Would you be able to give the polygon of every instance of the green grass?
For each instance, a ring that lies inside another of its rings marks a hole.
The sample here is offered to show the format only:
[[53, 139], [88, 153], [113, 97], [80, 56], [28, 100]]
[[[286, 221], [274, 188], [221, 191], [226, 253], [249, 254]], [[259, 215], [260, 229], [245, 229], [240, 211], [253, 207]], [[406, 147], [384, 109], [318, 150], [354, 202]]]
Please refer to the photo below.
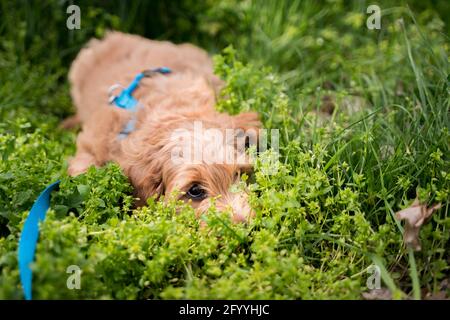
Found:
[[[450, 178], [449, 149], [450, 44], [448, 40], [450, 6], [445, 2], [406, 1], [400, 5], [390, 1], [380, 4], [383, 11], [381, 30], [368, 30], [365, 25], [367, 3], [360, 1], [207, 1], [202, 4], [185, 0], [169, 8], [162, 2], [135, 1], [126, 5], [121, 2], [81, 2], [82, 30], [69, 32], [65, 27], [65, 8], [69, 2], [0, 2], [0, 299], [22, 298], [16, 254], [21, 227], [35, 198], [51, 182], [59, 178], [64, 182], [52, 199], [52, 208], [42, 226], [34, 265], [33, 294], [36, 299], [74, 298], [155, 299], [181, 298], [268, 299], [359, 299], [367, 290], [368, 268], [373, 264], [380, 266], [383, 287], [389, 288], [395, 298], [423, 298], [441, 291], [441, 282], [449, 277], [450, 220], [449, 211]], [[72, 179], [66, 176], [67, 158], [74, 153], [75, 133], [58, 129], [59, 121], [73, 112], [66, 77], [70, 62], [83, 43], [93, 36], [101, 36], [108, 27], [143, 34], [149, 37], [194, 42], [219, 55], [215, 57], [216, 72], [227, 82], [218, 110], [234, 113], [244, 110], [256, 110], [263, 116], [264, 127], [280, 129], [280, 158], [277, 174], [267, 175], [268, 164], [259, 160], [250, 184], [251, 204], [258, 215], [248, 226], [231, 224], [227, 214], [212, 210], [203, 218], [209, 226], [202, 228], [191, 209], [172, 202], [167, 205], [149, 199], [147, 207], [132, 210], [131, 187], [116, 165], [112, 164]], [[417, 194], [428, 205], [439, 202], [444, 205], [421, 230], [422, 251], [414, 252], [404, 247], [402, 240], [403, 225], [393, 217], [395, 212], [411, 204]], [[83, 270], [80, 290], [68, 290], [66, 268], [76, 264]], [[320, 112], [326, 103], [334, 105], [331, 115]], [[156, 12], [149, 21], [144, 12]]]

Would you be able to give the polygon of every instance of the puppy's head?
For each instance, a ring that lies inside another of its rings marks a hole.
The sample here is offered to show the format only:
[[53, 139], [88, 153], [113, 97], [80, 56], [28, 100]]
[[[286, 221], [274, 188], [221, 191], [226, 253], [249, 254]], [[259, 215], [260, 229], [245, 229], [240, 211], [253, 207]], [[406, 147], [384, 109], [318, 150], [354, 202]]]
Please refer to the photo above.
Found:
[[169, 195], [177, 189], [180, 199], [189, 203], [200, 213], [206, 211], [213, 201], [218, 210], [231, 210], [233, 220], [237, 222], [248, 220], [253, 214], [245, 191], [233, 191], [233, 186], [239, 182], [241, 174], [251, 172], [253, 159], [246, 149], [252, 145], [257, 144], [260, 123], [256, 113], [245, 113], [235, 116], [215, 113], [190, 113], [166, 116], [166, 117], [143, 122], [141, 127], [122, 142], [122, 150], [119, 162], [133, 185], [140, 200], [138, 204], [143, 205], [148, 197], [153, 196]]

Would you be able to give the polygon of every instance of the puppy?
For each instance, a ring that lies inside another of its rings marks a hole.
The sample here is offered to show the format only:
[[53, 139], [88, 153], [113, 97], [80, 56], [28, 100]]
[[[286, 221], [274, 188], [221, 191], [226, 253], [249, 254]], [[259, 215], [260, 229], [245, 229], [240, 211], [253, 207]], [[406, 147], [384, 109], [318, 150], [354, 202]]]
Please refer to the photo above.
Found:
[[[199, 214], [205, 212], [211, 204], [211, 199], [215, 197], [215, 206], [220, 210], [231, 209], [233, 220], [237, 222], [247, 221], [253, 215], [245, 191], [233, 192], [229, 189], [240, 180], [240, 173], [250, 171], [253, 163], [246, 155], [245, 148], [250, 142], [255, 143], [260, 125], [257, 113], [243, 113], [236, 116], [220, 113], [215, 110], [216, 95], [222, 83], [213, 73], [212, 62], [206, 52], [190, 44], [175, 44], [150, 40], [135, 36], [112, 31], [102, 40], [92, 39], [85, 48], [81, 50], [71, 67], [69, 74], [72, 98], [77, 111], [76, 115], [65, 121], [64, 125], [68, 127], [80, 121], [82, 129], [77, 138], [77, 149], [75, 157], [69, 161], [69, 174], [74, 176], [84, 172], [91, 166], [101, 166], [110, 161], [117, 162], [134, 187], [138, 205], [144, 205], [148, 197], [168, 195], [177, 189], [180, 198], [193, 206]], [[145, 70], [165, 66], [173, 71], [167, 75], [159, 74], [141, 80], [133, 95], [140, 103], [135, 114], [108, 102], [108, 90], [114, 83], [127, 87], [137, 74]], [[135, 121], [134, 129], [124, 137], [119, 135], [130, 120]], [[233, 161], [218, 161], [218, 154], [223, 158]], [[246, 141], [244, 148], [238, 141]]]

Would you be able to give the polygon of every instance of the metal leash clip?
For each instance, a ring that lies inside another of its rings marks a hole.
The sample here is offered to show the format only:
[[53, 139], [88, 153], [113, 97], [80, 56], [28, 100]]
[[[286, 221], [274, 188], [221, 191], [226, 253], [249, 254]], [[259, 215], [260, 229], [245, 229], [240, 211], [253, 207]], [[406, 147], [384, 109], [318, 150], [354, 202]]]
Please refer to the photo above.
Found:
[[119, 84], [115, 84], [111, 86], [110, 86], [108, 90], [108, 102], [109, 104], [113, 104], [114, 101], [117, 97], [118, 96], [113, 93], [118, 89], [125, 89], [125, 87]]

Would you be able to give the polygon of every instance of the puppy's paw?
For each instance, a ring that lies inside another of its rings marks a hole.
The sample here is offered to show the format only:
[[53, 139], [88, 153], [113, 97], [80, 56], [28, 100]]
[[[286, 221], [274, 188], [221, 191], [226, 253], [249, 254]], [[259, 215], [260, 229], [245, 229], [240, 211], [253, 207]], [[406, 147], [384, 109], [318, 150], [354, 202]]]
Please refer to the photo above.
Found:
[[92, 155], [88, 154], [80, 154], [82, 155], [78, 155], [74, 158], [69, 161], [68, 174], [73, 177], [86, 172], [89, 167], [93, 165], [95, 165], [95, 159]]

